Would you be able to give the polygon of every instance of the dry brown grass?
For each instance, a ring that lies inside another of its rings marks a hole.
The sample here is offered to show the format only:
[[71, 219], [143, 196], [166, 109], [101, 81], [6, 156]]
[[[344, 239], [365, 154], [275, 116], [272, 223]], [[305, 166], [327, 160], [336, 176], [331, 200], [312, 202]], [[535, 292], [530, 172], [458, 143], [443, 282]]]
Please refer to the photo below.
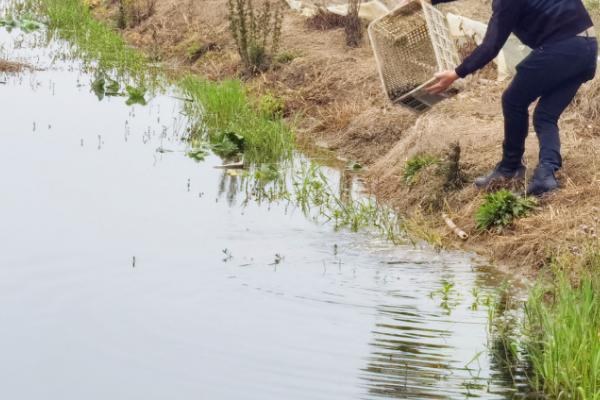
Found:
[[[521, 271], [534, 272], [545, 264], [556, 249], [569, 249], [576, 252], [582, 241], [595, 238], [600, 216], [600, 138], [580, 135], [589, 125], [598, 128], [598, 120], [590, 117], [596, 112], [593, 101], [590, 109], [579, 104], [566, 114], [561, 122], [564, 165], [558, 176], [562, 189], [540, 202], [538, 210], [530, 216], [517, 221], [514, 225], [501, 233], [477, 232], [474, 219], [476, 211], [483, 201], [483, 195], [470, 184], [460, 191], [446, 192], [431, 166], [422, 172], [416, 184], [410, 186], [402, 183], [402, 171], [407, 159], [416, 153], [442, 154], [444, 145], [459, 139], [463, 149], [461, 165], [469, 181], [479, 174], [486, 172], [500, 159], [502, 138], [502, 120], [499, 100], [504, 84], [480, 83], [454, 100], [445, 102], [421, 117], [402, 137], [388, 154], [377, 162], [369, 172], [373, 190], [407, 215], [424, 214], [439, 222], [435, 226], [443, 236], [451, 235], [439, 217], [439, 209], [431, 206], [443, 202], [443, 209], [452, 214], [455, 223], [471, 235], [469, 246], [498, 261], [521, 267]], [[535, 135], [532, 131], [526, 147], [526, 158], [530, 173], [536, 164], [538, 147]], [[597, 90], [596, 82], [592, 82], [586, 90]], [[585, 91], [580, 98], [587, 97]], [[457, 246], [463, 245], [455, 240]]]
[[345, 26], [344, 26], [346, 37], [346, 44], [350, 47], [358, 47], [362, 41], [364, 29], [363, 28], [363, 24], [359, 16], [359, 12], [361, 3], [361, 0], [348, 0], [348, 14], [346, 17]]
[[[575, 100], [571, 109], [579, 118], [589, 121], [597, 121], [600, 116], [600, 74], [599, 72], [593, 80], [583, 85]], [[600, 134], [600, 132], [595, 132], [596, 134]]]
[[316, 13], [312, 16], [306, 19], [305, 26], [309, 29], [324, 31], [333, 29], [344, 28], [346, 24], [346, 17], [338, 14], [333, 13], [323, 8], [319, 8]]
[[0, 72], [9, 73], [17, 73], [22, 71], [27, 68], [31, 68], [25, 64], [22, 63], [5, 60], [0, 59]]

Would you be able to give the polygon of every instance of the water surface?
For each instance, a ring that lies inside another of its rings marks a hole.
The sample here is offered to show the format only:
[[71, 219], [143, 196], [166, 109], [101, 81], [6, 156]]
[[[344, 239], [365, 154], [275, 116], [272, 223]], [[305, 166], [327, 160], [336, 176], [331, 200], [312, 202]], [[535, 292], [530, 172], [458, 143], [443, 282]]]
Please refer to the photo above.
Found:
[[[6, 58], [27, 60], [41, 70], [1, 77], [0, 169], [3, 183], [0, 205], [0, 397], [8, 399], [328, 399], [457, 399], [472, 396], [488, 399], [513, 398], [513, 385], [488, 349], [487, 312], [484, 306], [475, 306], [505, 278], [479, 265], [469, 254], [437, 252], [424, 246], [395, 246], [368, 233], [336, 232], [330, 224], [317, 223], [287, 202], [259, 203], [247, 199], [243, 179], [215, 167], [223, 162], [214, 155], [199, 163], [186, 156], [187, 121], [180, 100], [164, 95], [154, 97], [146, 107], [125, 105], [124, 97], [97, 99], [89, 88], [93, 78], [77, 62], [53, 60], [60, 42], [46, 48], [32, 48], [39, 34], [25, 35], [18, 31], [0, 33]], [[340, 183], [358, 187], [349, 172], [323, 167], [334, 186]], [[443, 287], [452, 288], [444, 298]]]

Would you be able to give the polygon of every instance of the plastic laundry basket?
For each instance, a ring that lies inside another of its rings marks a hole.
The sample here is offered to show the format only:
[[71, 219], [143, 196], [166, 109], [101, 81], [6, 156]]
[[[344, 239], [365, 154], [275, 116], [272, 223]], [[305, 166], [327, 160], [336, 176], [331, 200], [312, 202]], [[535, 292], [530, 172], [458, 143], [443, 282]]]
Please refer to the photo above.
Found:
[[456, 93], [455, 89], [439, 95], [428, 94], [424, 88], [436, 80], [431, 78], [438, 71], [455, 69], [460, 62], [454, 42], [450, 36], [445, 17], [442, 13], [429, 4], [422, 1], [414, 0], [396, 9], [371, 23], [368, 30], [378, 69], [385, 93], [390, 100], [418, 112], [425, 111], [438, 102]]

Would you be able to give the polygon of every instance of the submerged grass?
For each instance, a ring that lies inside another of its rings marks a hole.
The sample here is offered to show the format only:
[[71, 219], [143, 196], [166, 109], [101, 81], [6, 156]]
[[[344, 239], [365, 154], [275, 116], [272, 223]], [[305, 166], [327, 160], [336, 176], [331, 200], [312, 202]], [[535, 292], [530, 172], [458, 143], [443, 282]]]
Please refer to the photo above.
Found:
[[253, 201], [259, 204], [282, 202], [288, 206], [298, 209], [306, 216], [316, 222], [332, 224], [335, 229], [347, 229], [353, 232], [366, 230], [394, 243], [406, 243], [409, 239], [406, 234], [405, 223], [400, 217], [389, 208], [368, 197], [353, 198], [351, 185], [353, 181], [340, 177], [339, 187], [332, 186], [327, 176], [321, 167], [314, 163], [302, 160], [293, 162], [289, 169], [284, 172], [279, 171], [275, 166], [267, 164], [257, 167], [254, 173], [244, 172], [242, 178], [244, 183], [242, 184], [246, 197], [243, 204]]

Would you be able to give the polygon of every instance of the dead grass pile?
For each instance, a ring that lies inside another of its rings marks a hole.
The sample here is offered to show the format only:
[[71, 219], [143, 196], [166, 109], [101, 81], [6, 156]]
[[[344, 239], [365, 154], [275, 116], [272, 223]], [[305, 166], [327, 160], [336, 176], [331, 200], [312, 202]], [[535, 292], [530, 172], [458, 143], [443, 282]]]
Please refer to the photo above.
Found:
[[[133, 12], [125, 10], [135, 19], [135, 23], [129, 23], [127, 29], [123, 33], [128, 42], [135, 46], [145, 50], [156, 59], [189, 65], [192, 54], [197, 50], [211, 46], [209, 51], [203, 53], [200, 58], [204, 58], [209, 53], [213, 59], [206, 62], [211, 75], [218, 77], [225, 77], [230, 71], [231, 57], [229, 53], [235, 53], [231, 37], [228, 32], [227, 9], [226, 0], [163, 0], [159, 1], [145, 0], [130, 0], [139, 5]], [[96, 15], [112, 24], [117, 23], [120, 17], [119, 8], [116, 0], [106, 8], [100, 7], [93, 9]], [[217, 48], [224, 49], [225, 57], [221, 57], [220, 52], [212, 51]], [[218, 71], [223, 68], [225, 72]]]
[[346, 18], [345, 16], [333, 13], [323, 8], [319, 8], [316, 13], [312, 16], [306, 19], [305, 24], [306, 28], [315, 30], [324, 31], [333, 29], [344, 28], [346, 25]]
[[131, 27], [133, 28], [137, 26], [154, 15], [156, 11], [157, 0], [118, 0], [118, 20], [117, 22], [120, 29], [123, 29], [127, 27]]
[[403, 109], [396, 109], [390, 110], [378, 108], [369, 108], [364, 102], [347, 103], [347, 107], [341, 107], [333, 111], [330, 118], [336, 122], [329, 122], [328, 127], [338, 133], [329, 145], [332, 150], [343, 151], [345, 156], [366, 164], [372, 164], [389, 150], [390, 143], [396, 143], [408, 128], [413, 125], [416, 118], [415, 114]]
[[581, 119], [587, 121], [588, 125], [591, 124], [594, 129], [595, 134], [600, 134], [600, 85], [600, 71], [593, 80], [583, 85], [578, 94], [570, 110], [577, 115]]
[[370, 175], [385, 180], [399, 176], [406, 160], [417, 154], [443, 154], [451, 143], [459, 142], [462, 150], [462, 163], [468, 174], [481, 172], [493, 166], [499, 160], [502, 138], [502, 130], [503, 122], [500, 107], [500, 101], [503, 85], [495, 83], [475, 85], [469, 90], [460, 94], [456, 97], [441, 103], [434, 109], [418, 118], [415, 123], [402, 136], [385, 156], [381, 157], [371, 170]]

